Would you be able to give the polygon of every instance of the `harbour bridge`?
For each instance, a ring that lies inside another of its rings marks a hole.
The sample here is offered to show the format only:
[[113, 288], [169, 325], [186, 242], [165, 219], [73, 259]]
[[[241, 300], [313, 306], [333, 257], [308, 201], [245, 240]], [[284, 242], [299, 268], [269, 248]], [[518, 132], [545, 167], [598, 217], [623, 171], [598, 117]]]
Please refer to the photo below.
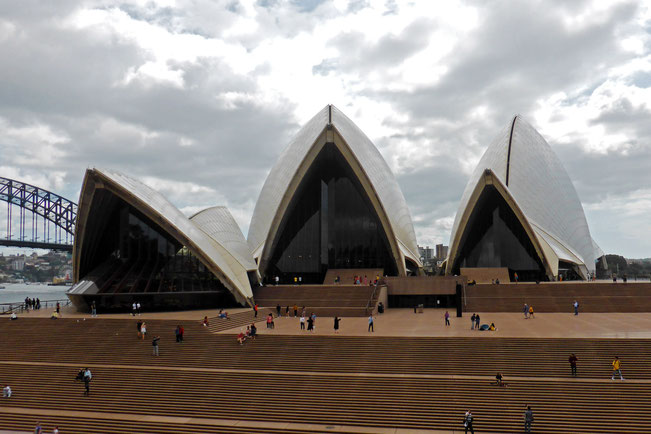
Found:
[[72, 251], [74, 236], [74, 231], [77, 215], [77, 204], [54, 193], [26, 183], [8, 178], [0, 177], [0, 200], [7, 203], [5, 216], [0, 211], [0, 222], [4, 217], [6, 221], [6, 230], [4, 236], [0, 231], [0, 246], [36, 248], [63, 251]]

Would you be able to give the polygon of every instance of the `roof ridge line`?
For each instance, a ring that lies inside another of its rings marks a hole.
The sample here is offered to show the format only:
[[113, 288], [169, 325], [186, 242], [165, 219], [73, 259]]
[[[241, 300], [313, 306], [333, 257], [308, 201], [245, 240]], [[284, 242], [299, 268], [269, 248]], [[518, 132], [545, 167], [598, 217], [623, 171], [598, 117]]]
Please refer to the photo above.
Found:
[[510, 186], [509, 185], [510, 164], [511, 150], [513, 134], [514, 129], [516, 121], [519, 115], [515, 115], [513, 119], [510, 131], [510, 132], [507, 155], [506, 172], [506, 187]]

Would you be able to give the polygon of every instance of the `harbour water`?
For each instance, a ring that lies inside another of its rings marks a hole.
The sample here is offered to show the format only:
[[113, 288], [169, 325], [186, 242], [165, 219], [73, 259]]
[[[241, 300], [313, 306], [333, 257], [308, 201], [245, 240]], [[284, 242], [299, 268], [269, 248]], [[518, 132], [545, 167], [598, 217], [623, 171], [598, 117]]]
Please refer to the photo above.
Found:
[[4, 286], [4, 289], [0, 289], [0, 303], [14, 303], [24, 301], [26, 297], [33, 298], [39, 298], [43, 304], [45, 300], [67, 299], [66, 292], [69, 288], [68, 286], [49, 286], [46, 284], [22, 284], [0, 283], [0, 286]]

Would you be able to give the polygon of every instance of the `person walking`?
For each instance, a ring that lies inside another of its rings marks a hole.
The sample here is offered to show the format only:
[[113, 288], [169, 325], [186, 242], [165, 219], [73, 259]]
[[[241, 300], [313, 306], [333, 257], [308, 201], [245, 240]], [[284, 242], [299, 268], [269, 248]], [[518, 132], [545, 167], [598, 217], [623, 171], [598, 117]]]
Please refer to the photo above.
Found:
[[298, 308], [297, 304], [294, 304], [293, 309], [294, 317], [297, 317], [298, 315]]
[[136, 305], [137, 314], [140, 315], [141, 313], [141, 306], [140, 302], [137, 302]]
[[34, 430], [34, 434], [43, 434], [43, 431], [39, 421], [37, 423]]
[[533, 412], [530, 406], [527, 406], [525, 411], [524, 414], [524, 427], [525, 433], [530, 433], [532, 424], [534, 421], [534, 417]]
[[280, 317], [281, 313], [281, 307], [278, 303], [276, 307], [277, 317]]
[[514, 279], [516, 284], [518, 283], [519, 277], [517, 273], [518, 272], [514, 272]]
[[368, 319], [368, 332], [374, 332], [374, 319], [372, 315], [373, 314], [371, 314]]
[[475, 326], [475, 323], [476, 315], [474, 312], [473, 315], [471, 317], [471, 330], [474, 330]]
[[180, 342], [182, 343], [184, 340], [184, 327], [182, 326], [180, 326]]
[[524, 303], [523, 310], [524, 315], [524, 319], [528, 319], [529, 306], [526, 304], [528, 303]]
[[309, 332], [313, 332], [314, 330], [314, 320], [311, 315], [307, 320], [307, 331]]
[[136, 316], [137, 310], [137, 306], [135, 302], [133, 302], [132, 307], [132, 316]]
[[470, 410], [468, 410], [465, 414], [464, 418], [464, 422], [465, 434], [469, 433], [467, 432], [469, 431], [473, 434], [474, 434], [473, 421], [474, 419], [472, 414]]
[[90, 383], [92, 379], [92, 374], [89, 368], [86, 368], [83, 375], [83, 379], [85, 388], [84, 396], [89, 396], [90, 392]]
[[529, 317], [533, 319], [534, 317], [534, 311], [533, 306], [529, 306]]
[[571, 375], [576, 377], [577, 375], [577, 362], [578, 360], [574, 353], [573, 353], [569, 356], [568, 360], [570, 364], [571, 368]]
[[159, 346], [160, 336], [155, 336], [152, 341], [153, 353], [154, 356], [159, 356]]
[[475, 321], [475, 327], [478, 331], [480, 327], [480, 315], [478, 314], [476, 314]]
[[56, 304], [56, 310], [57, 314], [61, 315], [60, 314], [60, 304], [58, 301]]
[[96, 317], [97, 316], [96, 303], [94, 300], [91, 304], [91, 313], [92, 317]]
[[574, 300], [573, 306], [574, 308], [574, 315], [577, 316], [578, 314], [579, 308], [579, 304], [577, 300]]
[[303, 313], [300, 318], [300, 330], [305, 330], [305, 323], [306, 321], [305, 314]]
[[258, 314], [258, 306], [257, 302], [254, 306], [254, 317], [257, 318]]
[[141, 332], [141, 338], [143, 341], [146, 337], [147, 329], [146, 323], [144, 322], [142, 322], [140, 330]]
[[176, 342], [179, 343], [180, 343], [181, 339], [180, 334], [180, 325], [177, 325], [176, 329], [175, 330], [175, 334]]
[[337, 334], [338, 334], [339, 330], [339, 325], [341, 318], [340, 318], [337, 316], [335, 316], [334, 319], [334, 333]]
[[621, 363], [618, 357], [616, 355], [612, 363], [613, 373], [611, 379], [612, 380], [614, 380], [616, 375], [619, 375], [621, 381], [625, 380], [624, 379], [624, 378], [621, 371]]
[[445, 326], [450, 326], [450, 322], [449, 319], [450, 315], [448, 311], [446, 311], [444, 315], [445, 321]]
[[144, 323], [140, 320], [139, 319], [136, 325], [137, 327], [137, 335], [139, 339], [142, 338], [142, 333], [141, 329], [143, 324]]

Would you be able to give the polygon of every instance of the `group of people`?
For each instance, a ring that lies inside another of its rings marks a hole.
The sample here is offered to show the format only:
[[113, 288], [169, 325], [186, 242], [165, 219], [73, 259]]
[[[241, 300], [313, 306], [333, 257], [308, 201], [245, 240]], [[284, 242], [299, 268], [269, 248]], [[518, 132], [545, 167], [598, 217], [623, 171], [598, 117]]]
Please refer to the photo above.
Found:
[[[39, 421], [37, 423], [34, 430], [34, 434], [43, 434], [45, 433]], [[52, 431], [52, 434], [59, 434], [59, 431], [58, 426], [55, 426]]]
[[523, 310], [524, 317], [525, 319], [532, 318], [532, 319], [535, 318], [534, 315], [534, 311], [533, 306], [531, 306], [526, 303], [524, 303]]
[[33, 299], [35, 298], [32, 298], [26, 297], [24, 302], [26, 310], [29, 311], [29, 309], [35, 310], [39, 310], [41, 307], [41, 303], [39, 298]]
[[[527, 405], [524, 412], [523, 416], [524, 422], [524, 429], [525, 433], [530, 433], [534, 419], [533, 410], [532, 412], [531, 406]], [[474, 417], [471, 411], [469, 410], [465, 413], [463, 421], [465, 430], [464, 429], [465, 434], [469, 433], [474, 434], [474, 426], [473, 428]]]
[[240, 332], [237, 336], [237, 340], [242, 346], [247, 340], [251, 339], [255, 339], [257, 335], [257, 328], [253, 322], [252, 324], [246, 327], [246, 330], [240, 328]]
[[140, 302], [133, 302], [132, 305], [132, 316], [140, 315], [141, 313], [141, 306]]
[[486, 324], [481, 324], [481, 318], [479, 314], [475, 313], [473, 313], [473, 314], [470, 319], [471, 319], [471, 330], [488, 331], [496, 331], [497, 329], [494, 323], [492, 321], [490, 325]]

